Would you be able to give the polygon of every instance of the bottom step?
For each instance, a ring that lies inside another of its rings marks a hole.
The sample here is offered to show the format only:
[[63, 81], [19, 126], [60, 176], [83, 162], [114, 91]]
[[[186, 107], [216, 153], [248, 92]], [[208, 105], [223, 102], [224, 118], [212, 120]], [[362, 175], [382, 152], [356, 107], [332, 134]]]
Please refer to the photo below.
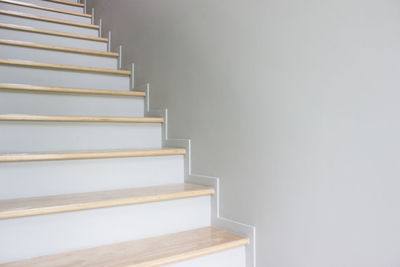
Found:
[[87, 267], [91, 266], [120, 267], [159, 266], [182, 261], [246, 245], [248, 244], [248, 239], [213, 227], [206, 227], [198, 229], [156, 237], [104, 246], [77, 251], [41, 257], [5, 264], [0, 266], [9, 267], [25, 266], [36, 267], [50, 267], [83, 266]]

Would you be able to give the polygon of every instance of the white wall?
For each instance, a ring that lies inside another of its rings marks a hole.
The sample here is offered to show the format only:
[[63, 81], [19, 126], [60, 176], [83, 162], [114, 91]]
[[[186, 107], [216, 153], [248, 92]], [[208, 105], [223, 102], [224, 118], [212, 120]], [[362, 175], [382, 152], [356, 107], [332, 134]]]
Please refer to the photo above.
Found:
[[400, 98], [400, 3], [395, 0], [328, 0], [324, 1], [272, 0], [259, 1], [217, 0], [89, 0], [89, 5], [95, 7], [97, 15], [103, 18], [104, 31], [112, 30], [114, 46], [124, 44], [124, 63], [136, 62], [137, 82], [150, 81], [152, 106], [170, 108], [170, 137], [192, 138], [193, 142], [193, 167], [195, 173], [214, 175], [221, 177], [222, 214], [227, 217], [257, 226], [258, 266], [289, 267], [359, 267], [400, 267]]

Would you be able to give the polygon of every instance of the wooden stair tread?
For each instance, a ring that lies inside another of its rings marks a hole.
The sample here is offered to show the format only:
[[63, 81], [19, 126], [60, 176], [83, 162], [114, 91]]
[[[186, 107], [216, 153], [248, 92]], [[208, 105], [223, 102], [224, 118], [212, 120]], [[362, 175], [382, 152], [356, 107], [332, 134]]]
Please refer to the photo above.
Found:
[[5, 40], [0, 39], [0, 44], [9, 45], [15, 46], [32, 48], [58, 51], [75, 53], [101, 56], [114, 57], [118, 57], [118, 53], [113, 52], [109, 52], [94, 50], [92, 50], [76, 48], [57, 46], [40, 44], [27, 42], [11, 40]]
[[140, 267], [159, 266], [173, 263], [226, 250], [246, 245], [248, 244], [248, 239], [229, 232], [212, 227], [206, 227], [197, 229], [155, 237], [103, 246], [65, 253], [35, 258], [7, 264], [3, 267], [18, 267], [22, 266], [39, 267], [93, 267], [97, 266], [112, 267]]
[[29, 61], [18, 60], [0, 59], [0, 64], [4, 65], [8, 65], [24, 67], [41, 68], [57, 70], [64, 70], [84, 72], [89, 72], [100, 73], [120, 75], [125, 76], [129, 76], [131, 75], [131, 71], [125, 70], [119, 70], [99, 68], [78, 66], [58, 64], [49, 63], [45, 63]]
[[164, 122], [163, 118], [159, 117], [123, 117], [101, 116], [70, 116], [38, 115], [16, 114], [0, 114], [0, 121], [29, 121], [52, 122], [115, 122], [138, 123], [162, 123]]
[[84, 4], [80, 3], [76, 3], [68, 1], [58, 0], [43, 0], [45, 1], [58, 3], [62, 4], [75, 6], [80, 7], [84, 7]]
[[55, 23], [73, 26], [88, 28], [95, 29], [99, 29], [98, 25], [82, 23], [65, 20], [63, 20], [52, 18], [46, 17], [30, 14], [15, 11], [1, 10], [0, 10], [0, 14], [17, 17], [42, 21]]
[[137, 157], [158, 156], [181, 155], [186, 155], [186, 149], [176, 148], [165, 148], [163, 149], [132, 150], [103, 151], [89, 152], [80, 152], [58, 153], [24, 153], [4, 154], [0, 154], [0, 162], [13, 162], [36, 161], [64, 160], [92, 159], [111, 158]]
[[214, 194], [214, 189], [202, 186], [189, 184], [174, 184], [172, 185], [155, 186], [149, 187], [123, 189], [104, 191], [46, 196], [4, 200], [0, 200], [0, 219], [14, 218], [19, 217], [48, 214], [100, 208], [135, 204], [176, 199], [201, 196]]
[[121, 96], [125, 96], [144, 97], [146, 92], [133, 91], [129, 91], [99, 90], [94, 89], [72, 88], [57, 87], [45, 86], [39, 86], [20, 84], [16, 84], [0, 83], [0, 89], [7, 90], [35, 91], [38, 92], [62, 93], [85, 94], [111, 95]]
[[0, 23], [0, 28], [1, 28], [20, 31], [31, 32], [50, 35], [66, 37], [78, 39], [91, 40], [93, 41], [108, 42], [108, 38], [97, 37], [84, 35], [69, 33], [41, 29], [25, 26], [10, 24], [8, 24]]
[[87, 14], [70, 11], [54, 8], [41, 6], [30, 3], [17, 1], [11, 0], [0, 0], [0, 2], [16, 5], [20, 6], [27, 7], [49, 11], [60, 13], [68, 14], [78, 16], [91, 18], [92, 16], [91, 14]]

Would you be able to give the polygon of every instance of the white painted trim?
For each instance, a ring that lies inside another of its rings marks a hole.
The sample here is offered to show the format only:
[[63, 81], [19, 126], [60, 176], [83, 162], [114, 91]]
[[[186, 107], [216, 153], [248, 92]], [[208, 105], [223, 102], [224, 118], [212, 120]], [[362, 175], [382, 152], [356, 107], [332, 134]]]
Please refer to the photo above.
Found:
[[118, 50], [118, 69], [122, 69], [122, 45], [119, 45]]
[[256, 267], [256, 230], [254, 226], [245, 224], [225, 218], [220, 216], [219, 193], [219, 178], [201, 175], [193, 174], [191, 170], [191, 139], [170, 139], [168, 136], [168, 109], [150, 109], [150, 92], [149, 83], [148, 83], [137, 88], [146, 91], [145, 102], [145, 116], [155, 116], [164, 118], [164, 122], [162, 126], [162, 134], [163, 142], [162, 140], [163, 147], [185, 148], [187, 152], [186, 152], [184, 165], [185, 167], [185, 182], [202, 185], [211, 186], [215, 189], [215, 193], [212, 197], [211, 206], [211, 211], [212, 225], [249, 238], [249, 245], [246, 246], [246, 267]]
[[98, 37], [102, 37], [102, 20], [103, 19], [99, 18], [99, 22], [98, 26], [99, 24]]
[[83, 0], [84, 8], [84, 12], [86, 15], [87, 11], [87, 5], [86, 0]]
[[95, 24], [95, 12], [93, 7], [91, 13], [92, 14], [91, 23], [91, 24]]
[[108, 39], [107, 48], [107, 52], [111, 52], [111, 40], [112, 34], [111, 36], [111, 31], [109, 31], [108, 34]]
[[134, 69], [134, 63], [132, 63], [130, 67], [131, 72], [130, 81], [130, 90], [134, 90], [135, 88], [135, 82], [134, 78], [135, 80]]

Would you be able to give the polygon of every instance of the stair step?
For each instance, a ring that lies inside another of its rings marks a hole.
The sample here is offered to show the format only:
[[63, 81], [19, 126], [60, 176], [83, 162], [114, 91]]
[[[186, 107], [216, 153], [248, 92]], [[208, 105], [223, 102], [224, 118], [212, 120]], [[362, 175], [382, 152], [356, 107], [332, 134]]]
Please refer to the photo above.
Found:
[[99, 26], [89, 23], [76, 22], [69, 20], [63, 20], [59, 18], [53, 18], [31, 14], [19, 11], [3, 10], [0, 13], [0, 23], [18, 25], [27, 26], [36, 28], [44, 30], [56, 31], [66, 33], [84, 35], [95, 37], [99, 37]]
[[118, 53], [105, 52], [96, 50], [91, 50], [75, 48], [46, 45], [26, 42], [7, 40], [0, 40], [0, 59], [40, 62], [50, 64], [57, 64], [78, 66], [85, 67], [92, 67], [118, 70]]
[[94, 29], [98, 30], [100, 26], [92, 24], [81, 23], [65, 20], [63, 20], [51, 18], [24, 13], [20, 12], [4, 10], [0, 10], [0, 14], [5, 15], [23, 18], [34, 20], [49, 22], [66, 25], [81, 27], [87, 28]]
[[120, 70], [108, 69], [88, 67], [76, 66], [68, 65], [54, 64], [37, 62], [18, 60], [16, 60], [0, 59], [0, 65], [7, 65], [24, 67], [39, 68], [54, 70], [62, 70], [73, 71], [86, 72], [95, 73], [112, 74], [124, 76], [129, 76], [131, 75], [131, 71], [125, 70]]
[[61, 9], [54, 8], [42, 6], [20, 1], [14, 0], [0, 0], [0, 9], [2, 10], [15, 11], [51, 18], [76, 22], [80, 23], [91, 24], [92, 22], [92, 16], [89, 14], [85, 14], [78, 12], [74, 12]]
[[84, 54], [100, 56], [109, 57], [113, 57], [117, 58], [119, 53], [102, 51], [76, 48], [57, 46], [40, 44], [28, 42], [11, 40], [1, 40], [0, 38], [0, 44], [7, 45], [17, 46], [20, 47], [24, 47], [40, 49], [57, 51], [75, 53], [80, 54]]
[[62, 153], [28, 153], [6, 154], [0, 154], [0, 162], [13, 162], [36, 161], [66, 160], [79, 159], [90, 159], [113, 158], [140, 157], [158, 156], [177, 155], [186, 155], [186, 149], [174, 148], [164, 148], [166, 149], [143, 150], [139, 150], [109, 151], [105, 152], [101, 151], [95, 152], [84, 152]]
[[85, 89], [68, 88], [60, 87], [38, 86], [31, 85], [17, 84], [10, 84], [0, 83], [0, 89], [7, 90], [27, 91], [38, 92], [60, 93], [83, 94], [106, 95], [126, 96], [139, 97], [144, 97], [146, 92], [132, 91], [119, 91], [107, 90]]
[[65, 10], [65, 11], [69, 11], [81, 13], [84, 13], [84, 5], [80, 3], [77, 5], [73, 3], [71, 6], [70, 2], [66, 1], [62, 1], [38, 0], [24, 0], [21, 2], [24, 2], [47, 7]]
[[121, 91], [116, 87], [109, 90], [101, 90], [97, 89], [54, 87], [25, 84], [0, 83], [0, 114], [25, 114], [48, 115], [79, 116], [105, 116], [128, 117], [144, 117], [145, 92], [133, 91]]
[[[184, 156], [172, 154], [157, 156], [108, 158], [73, 160], [32, 161], [16, 162], [0, 162], [0, 199], [11, 199], [33, 197], [49, 195], [67, 194], [100, 191], [124, 188], [131, 188], [164, 185], [165, 184], [176, 184], [184, 182]], [[96, 149], [87, 149], [87, 151], [93, 151]], [[101, 150], [105, 151], [104, 146]]]
[[61, 32], [57, 31], [41, 29], [25, 26], [16, 25], [10, 24], [0, 23], [0, 28], [20, 31], [37, 33], [49, 35], [67, 37], [76, 39], [80, 39], [96, 41], [107, 43], [108, 39], [107, 38], [91, 36], [77, 34]]
[[108, 39], [106, 38], [97, 37], [85, 35], [67, 33], [56, 31], [45, 30], [37, 28], [0, 23], [0, 33], [1, 39], [5, 39], [14, 40], [37, 43], [40, 44], [70, 47], [84, 49], [89, 49], [103, 51], [107, 51], [108, 43]]
[[61, 195], [56, 195], [40, 197], [15, 199], [4, 200], [0, 200], [0, 219], [5, 219], [21, 217], [48, 214], [64, 212], [120, 206], [168, 200], [209, 195], [214, 194], [214, 189], [202, 186], [189, 184], [177, 184], [171, 185], [138, 188], [122, 189], [106, 191], [81, 193]]
[[[114, 206], [116, 207], [94, 209], [15, 218], [0, 220], [0, 264], [43, 256], [96, 247], [111, 244], [152, 237], [199, 228], [210, 226], [211, 217], [210, 205], [211, 195], [192, 197], [172, 200], [151, 202], [134, 205]], [[134, 186], [125, 188], [136, 188]]]
[[16, 5], [26, 7], [43, 10], [59, 13], [66, 14], [83, 17], [91, 18], [92, 16], [91, 14], [87, 14], [76, 12], [60, 9], [42, 6], [29, 3], [25, 2], [16, 1], [10, 0], [0, 0], [0, 3], [4, 3]]
[[46, 256], [7, 264], [3, 266], [8, 267], [29, 266], [34, 267], [38, 266], [43, 267], [50, 266], [54, 267], [79, 266], [83, 266], [88, 267], [92, 266], [123, 267], [132, 267], [159, 266], [182, 261], [246, 245], [248, 244], [248, 239], [229, 232], [212, 227], [206, 227], [197, 229], [139, 240], [109, 245], [55, 255]]
[[133, 123], [163, 123], [164, 119], [160, 117], [126, 117], [92, 116], [53, 116], [37, 115], [15, 114], [0, 114], [0, 121], [14, 121], [49, 122], [110, 122]]
[[48, 86], [95, 89], [106, 90], [111, 90], [116, 89], [126, 91], [130, 91], [132, 86], [131, 79], [131, 71], [105, 68], [98, 68], [47, 63], [17, 60], [0, 59], [0, 80], [4, 83], [13, 83], [32, 84], [42, 86]]
[[[162, 148], [162, 118], [135, 117], [83, 116], [13, 115], [8, 114], [4, 115], [0, 114], [0, 154], [21, 153], [31, 153], [52, 152], [99, 151], [132, 150], [141, 149], [139, 150]], [[49, 165], [47, 161], [45, 165]]]

